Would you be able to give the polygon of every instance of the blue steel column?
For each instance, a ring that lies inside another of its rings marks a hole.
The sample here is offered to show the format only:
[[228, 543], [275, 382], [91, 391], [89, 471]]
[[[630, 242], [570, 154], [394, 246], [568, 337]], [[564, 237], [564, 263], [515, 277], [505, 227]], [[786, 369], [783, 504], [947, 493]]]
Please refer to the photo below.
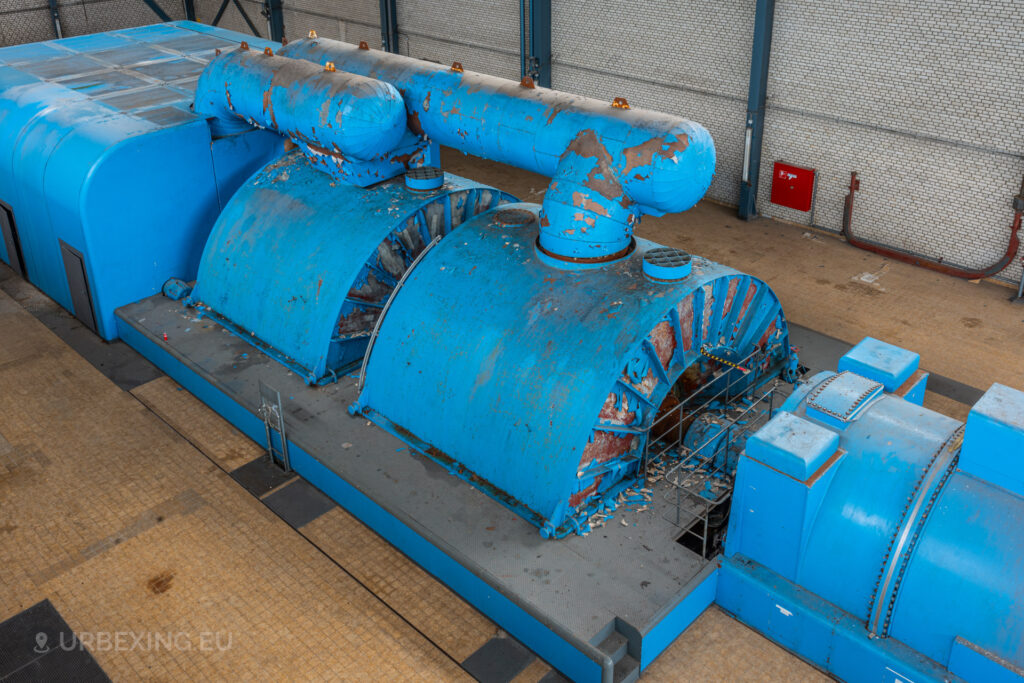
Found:
[[528, 62], [529, 55], [527, 45], [527, 0], [519, 0], [519, 24], [520, 46], [520, 52], [521, 78], [529, 75]]
[[264, 12], [268, 21], [268, 27], [271, 40], [279, 42], [284, 38], [284, 27], [282, 7], [282, 0], [265, 0], [265, 7]]
[[775, 0], [757, 0], [755, 18], [745, 137], [743, 166], [738, 213], [739, 217], [748, 220], [757, 215], [756, 206], [764, 122], [767, 84], [775, 4]]
[[381, 32], [382, 40], [381, 49], [388, 52], [399, 53], [398, 34], [396, 0], [380, 0], [380, 12]]
[[58, 8], [56, 0], [49, 0], [49, 8], [56, 38], [61, 39], [63, 36], [59, 15]]
[[542, 87], [551, 87], [551, 0], [530, 0], [529, 11], [529, 39], [530, 51], [529, 68], [530, 74], [536, 84]]

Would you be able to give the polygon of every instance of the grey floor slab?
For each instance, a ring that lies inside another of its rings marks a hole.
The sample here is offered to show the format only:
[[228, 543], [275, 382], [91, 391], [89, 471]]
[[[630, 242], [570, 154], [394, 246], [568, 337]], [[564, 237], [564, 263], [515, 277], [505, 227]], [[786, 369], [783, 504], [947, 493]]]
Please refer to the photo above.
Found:
[[[256, 413], [260, 380], [280, 392], [290, 440], [429, 541], [507, 595], [548, 620], [562, 625], [583, 641], [593, 641], [618, 617], [642, 632], [687, 591], [687, 584], [700, 574], [708, 562], [674, 541], [682, 532], [666, 490], [655, 489], [656, 508], [640, 515], [620, 508], [613, 520], [585, 537], [573, 536], [557, 541], [542, 539], [537, 529], [488, 496], [450, 474], [432, 460], [410, 450], [404, 442], [361, 417], [349, 417], [347, 409], [357, 396], [354, 376], [323, 387], [308, 387], [298, 376], [211, 321], [195, 317], [194, 312], [159, 295], [120, 309], [119, 315], [250, 412]], [[693, 519], [683, 516], [683, 527]]]

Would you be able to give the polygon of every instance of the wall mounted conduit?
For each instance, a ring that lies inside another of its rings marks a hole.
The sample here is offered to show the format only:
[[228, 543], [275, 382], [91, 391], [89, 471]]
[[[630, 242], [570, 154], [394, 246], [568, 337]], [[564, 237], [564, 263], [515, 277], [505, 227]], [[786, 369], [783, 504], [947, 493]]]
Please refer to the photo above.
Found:
[[1019, 234], [1024, 214], [1024, 180], [1023, 178], [1020, 192], [1013, 200], [1014, 217], [1011, 226], [1011, 232], [1004, 255], [997, 261], [988, 267], [980, 269], [972, 269], [926, 258], [920, 254], [856, 237], [852, 231], [852, 220], [855, 193], [859, 190], [860, 182], [856, 172], [851, 172], [851, 180], [848, 193], [845, 199], [841, 233], [851, 245], [883, 256], [953, 276], [972, 280], [993, 277], [1005, 269], [1014, 260], [1019, 248]]

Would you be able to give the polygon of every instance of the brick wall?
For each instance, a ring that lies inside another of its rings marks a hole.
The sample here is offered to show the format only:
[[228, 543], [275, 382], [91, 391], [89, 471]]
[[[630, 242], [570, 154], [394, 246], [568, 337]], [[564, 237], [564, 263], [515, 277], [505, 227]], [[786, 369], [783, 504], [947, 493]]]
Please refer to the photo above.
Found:
[[[861, 179], [854, 219], [854, 232], [859, 236], [970, 267], [983, 267], [997, 260], [1005, 251], [1011, 217], [1010, 199], [1019, 188], [1024, 168], [1024, 15], [1018, 5], [987, 0], [920, 0], [898, 3], [876, 0], [852, 2], [809, 0], [778, 0], [771, 60], [762, 170], [758, 209], [768, 215], [838, 231], [850, 171], [857, 170]], [[819, 171], [814, 215], [796, 212], [768, 203], [771, 164], [775, 159], [813, 167]], [[1015, 280], [1020, 276], [1019, 261], [1002, 276]]]
[[519, 33], [519, 0], [448, 0], [441, 4], [433, 0], [397, 0], [397, 21], [399, 32], [399, 49], [402, 54], [450, 65], [454, 61], [461, 62], [465, 69], [516, 80], [520, 78]]
[[729, 203], [737, 203], [742, 165], [743, 140], [753, 27], [753, 3], [749, 0], [723, 0], [713, 3], [693, 3], [693, 11], [686, 11], [685, 2], [618, 0], [555, 0], [552, 10], [552, 87], [608, 101], [617, 96], [625, 97], [633, 107], [669, 112], [697, 121], [709, 129], [716, 143], [718, 164], [708, 196]]

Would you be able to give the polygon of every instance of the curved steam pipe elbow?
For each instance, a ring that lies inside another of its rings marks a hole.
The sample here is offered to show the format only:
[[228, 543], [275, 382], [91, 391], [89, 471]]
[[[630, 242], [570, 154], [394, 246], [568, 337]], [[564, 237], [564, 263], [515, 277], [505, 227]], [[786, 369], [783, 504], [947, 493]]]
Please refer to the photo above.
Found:
[[629, 249], [632, 239], [633, 226], [639, 215], [639, 208], [626, 192], [621, 181], [621, 173], [615, 168], [612, 156], [594, 131], [589, 129], [580, 132], [562, 155], [545, 195], [540, 214], [539, 247], [550, 256], [578, 259], [602, 259]]
[[290, 42], [281, 53], [319, 63], [333, 62], [340, 68], [391, 82], [402, 92], [408, 108], [410, 127], [440, 144], [551, 177], [542, 218], [541, 248], [560, 260], [588, 259], [609, 260], [631, 242], [633, 227], [641, 215], [683, 211], [693, 206], [707, 192], [715, 168], [715, 149], [709, 132], [698, 124], [674, 115], [638, 110], [542, 88], [524, 87], [519, 83], [374, 50], [364, 50], [345, 43], [320, 38]]
[[276, 131], [296, 141], [309, 153], [333, 155], [363, 161], [380, 157], [397, 147], [406, 131], [406, 109], [402, 97], [390, 83], [358, 75], [327, 69], [309, 61], [273, 55], [265, 52], [241, 49], [216, 57], [204, 70], [197, 85], [194, 106], [196, 112], [211, 117], [211, 127], [215, 135], [233, 134], [254, 126]]
[[715, 164], [715, 150], [709, 133], [699, 125], [685, 121], [664, 132], [637, 127], [631, 130], [624, 141], [613, 139], [609, 142], [597, 131], [589, 128], [580, 132], [561, 156], [543, 202], [539, 243], [541, 250], [551, 256], [574, 259], [610, 260], [630, 249], [633, 230], [643, 214], [660, 215], [689, 209], [704, 195], [710, 183]]

